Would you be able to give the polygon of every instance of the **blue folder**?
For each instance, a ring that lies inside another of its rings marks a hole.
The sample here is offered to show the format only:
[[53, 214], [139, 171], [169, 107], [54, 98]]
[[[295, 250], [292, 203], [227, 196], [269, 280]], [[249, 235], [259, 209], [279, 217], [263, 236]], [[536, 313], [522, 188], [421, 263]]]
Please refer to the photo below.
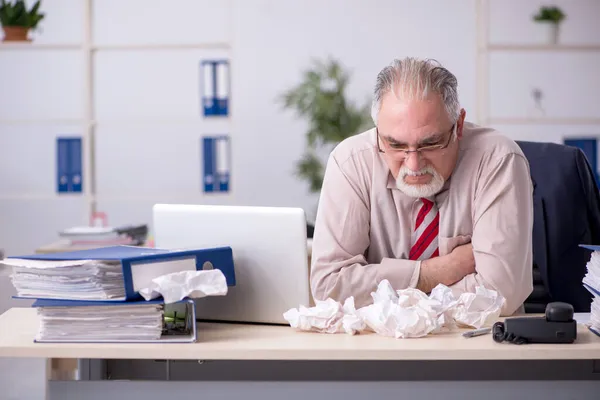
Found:
[[[228, 286], [236, 286], [236, 281], [232, 251], [231, 247], [221, 247], [198, 249], [175, 250], [122, 245], [99, 248], [57, 253], [8, 257], [21, 259], [54, 261], [69, 260], [90, 260], [117, 261], [121, 263], [125, 290], [125, 298], [116, 301], [129, 301], [143, 299], [141, 295], [134, 288], [133, 266], [148, 265], [155, 263], [182, 260], [194, 258], [196, 270], [203, 270], [205, 263], [211, 263], [213, 268], [218, 269], [224, 274]], [[91, 300], [95, 302], [103, 300]]]

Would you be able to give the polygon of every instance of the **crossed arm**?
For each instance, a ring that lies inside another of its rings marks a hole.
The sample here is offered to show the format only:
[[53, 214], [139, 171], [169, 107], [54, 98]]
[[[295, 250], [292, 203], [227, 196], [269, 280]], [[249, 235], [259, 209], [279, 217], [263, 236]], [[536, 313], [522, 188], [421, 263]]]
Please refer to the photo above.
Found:
[[[527, 161], [519, 154], [509, 154], [501, 159], [479, 182], [473, 216], [473, 233], [471, 243], [456, 248], [449, 253], [429, 260], [419, 261], [390, 258], [384, 258], [378, 263], [368, 263], [364, 255], [369, 247], [370, 210], [364, 199], [368, 197], [359, 183], [350, 178], [332, 155], [328, 161], [322, 188], [313, 241], [311, 277], [311, 286], [314, 298], [321, 301], [329, 297], [341, 301], [350, 296], [354, 296], [357, 308], [371, 301], [370, 294], [382, 279], [388, 279], [395, 289], [416, 287], [427, 293], [439, 283], [449, 286], [456, 292], [474, 292], [479, 285], [498, 291], [506, 300], [501, 315], [512, 315], [532, 291], [532, 246], [531, 231], [533, 222], [532, 189]], [[348, 221], [353, 221], [352, 226], [359, 228], [349, 232], [344, 228]]]

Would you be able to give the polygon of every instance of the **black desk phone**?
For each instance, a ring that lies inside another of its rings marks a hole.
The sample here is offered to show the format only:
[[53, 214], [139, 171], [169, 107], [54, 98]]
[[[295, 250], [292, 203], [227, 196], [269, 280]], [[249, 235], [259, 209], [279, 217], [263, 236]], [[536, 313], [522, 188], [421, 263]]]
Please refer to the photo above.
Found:
[[516, 344], [535, 343], [572, 343], [576, 340], [577, 334], [577, 322], [573, 319], [574, 311], [573, 306], [567, 303], [559, 302], [553, 302], [547, 304], [544, 317], [516, 317], [508, 318], [503, 322], [496, 322], [492, 329], [493, 340], [499, 343], [505, 341], [511, 342]]

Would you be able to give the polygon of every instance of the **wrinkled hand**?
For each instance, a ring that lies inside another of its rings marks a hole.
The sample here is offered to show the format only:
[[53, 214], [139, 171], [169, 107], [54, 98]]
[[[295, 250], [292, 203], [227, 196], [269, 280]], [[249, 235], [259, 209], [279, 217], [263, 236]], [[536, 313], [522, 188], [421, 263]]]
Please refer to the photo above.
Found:
[[422, 261], [417, 288], [428, 294], [434, 287], [440, 283], [449, 286], [459, 281], [468, 275], [475, 272], [475, 260], [471, 243], [467, 243], [456, 247], [448, 254], [438, 257], [427, 259]]
[[475, 266], [475, 262], [472, 244], [468, 243], [457, 247], [453, 249], [451, 253], [449, 254], [451, 266], [456, 274], [456, 281], [457, 281], [470, 274], [476, 272]]

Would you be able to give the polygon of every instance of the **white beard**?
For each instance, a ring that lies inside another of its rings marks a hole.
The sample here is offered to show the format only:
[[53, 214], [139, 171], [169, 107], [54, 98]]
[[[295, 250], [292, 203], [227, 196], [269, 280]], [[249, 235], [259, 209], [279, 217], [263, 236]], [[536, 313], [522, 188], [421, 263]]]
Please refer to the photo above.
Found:
[[[438, 193], [442, 189], [445, 182], [443, 178], [433, 167], [429, 166], [415, 172], [403, 165], [400, 169], [396, 181], [397, 188], [410, 197], [421, 198], [425, 198], [430, 197]], [[404, 179], [407, 175], [412, 176], [423, 174], [430, 173], [433, 179], [427, 184], [407, 184]]]

